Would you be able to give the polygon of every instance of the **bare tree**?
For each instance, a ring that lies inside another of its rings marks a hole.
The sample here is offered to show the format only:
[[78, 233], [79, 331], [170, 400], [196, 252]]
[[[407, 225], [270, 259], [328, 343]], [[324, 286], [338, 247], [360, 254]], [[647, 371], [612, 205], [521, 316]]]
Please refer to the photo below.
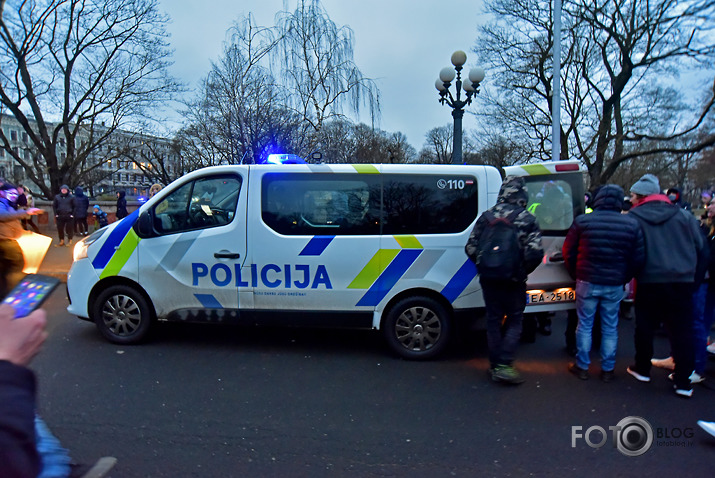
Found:
[[467, 162], [472, 163], [490, 165], [499, 168], [502, 173], [504, 167], [524, 162], [525, 154], [523, 145], [516, 142], [514, 138], [507, 137], [497, 132], [485, 131], [487, 132], [473, 132], [470, 139], [472, 144], [479, 145], [478, 149]]
[[354, 133], [354, 125], [346, 119], [342, 118], [337, 118], [325, 122], [322, 129], [318, 134], [318, 141], [315, 148], [322, 154], [324, 162], [328, 163], [349, 164], [353, 162], [356, 155], [357, 149], [356, 139]]
[[389, 135], [387, 147], [388, 153], [388, 163], [406, 163], [413, 162], [416, 157], [416, 151], [409, 143], [405, 134], [398, 132]]
[[[229, 31], [227, 44], [220, 60], [213, 64], [199, 95], [189, 103], [186, 113], [191, 120], [181, 135], [186, 147], [185, 153], [203, 165], [261, 162], [269, 152], [291, 152], [306, 157], [318, 148], [329, 162], [363, 161], [367, 157], [377, 157], [376, 148], [359, 139], [360, 126], [353, 126], [342, 112], [347, 101], [354, 112], [358, 112], [364, 98], [374, 115], [378, 111], [377, 91], [371, 80], [364, 78], [352, 61], [352, 33], [347, 27], [337, 28], [318, 1], [301, 1], [294, 13], [283, 12], [278, 15], [278, 26], [269, 28], [257, 26], [250, 14]], [[338, 138], [344, 138], [350, 136], [350, 142], [340, 143]], [[367, 136], [378, 136], [382, 134], [374, 131]], [[398, 156], [400, 147], [393, 148]], [[273, 73], [278, 67], [282, 74]]]
[[413, 159], [415, 155], [414, 149], [407, 142], [405, 135], [401, 133], [390, 134], [362, 123], [355, 125], [344, 119], [334, 119], [325, 123], [325, 124], [318, 136], [320, 144], [319, 150], [323, 155], [325, 162], [332, 163], [374, 163], [405, 163]]
[[441, 164], [451, 164], [453, 149], [453, 129], [451, 125], [442, 126], [434, 128], [427, 133], [425, 143], [416, 161], [420, 163]]
[[266, 155], [274, 152], [299, 151], [307, 154], [311, 140], [297, 114], [286, 107], [286, 90], [276, 83], [268, 57], [277, 53], [277, 45], [280, 40], [275, 28], [260, 27], [255, 24], [253, 16], [249, 14], [229, 30], [224, 51], [220, 59], [214, 63], [196, 98], [187, 103], [186, 114], [190, 121], [181, 134], [188, 155], [199, 165], [254, 163], [264, 160]]
[[[598, 0], [589, 2], [565, 0], [563, 13], [564, 29], [562, 75], [564, 116], [561, 131], [562, 157], [575, 156], [582, 160], [588, 169], [592, 184], [597, 185], [608, 181], [624, 163], [651, 160], [656, 155], [686, 155], [699, 152], [715, 144], [715, 136], [706, 127], [706, 119], [713, 115], [715, 95], [712, 84], [704, 93], [707, 99], [696, 104], [691, 91], [698, 86], [693, 80], [678, 81], [678, 73], [709, 66], [715, 57], [712, 33], [715, 26], [715, 3], [711, 0]], [[553, 14], [550, 5], [537, 0], [490, 0], [486, 5], [496, 20], [482, 28], [476, 50], [490, 67], [490, 77], [497, 79], [491, 93], [493, 105], [490, 114], [500, 128], [505, 124], [517, 125], [512, 129], [530, 142], [533, 156], [542, 159], [549, 157], [553, 72], [551, 68], [551, 50], [553, 46]], [[697, 140], [684, 142], [678, 140], [686, 137]]]
[[352, 30], [346, 26], [338, 27], [329, 17], [319, 0], [299, 0], [295, 12], [282, 12], [278, 17], [278, 26], [282, 38], [280, 60], [285, 86], [290, 92], [288, 106], [293, 110], [316, 131], [320, 131], [327, 119], [342, 117], [346, 103], [353, 112], [359, 112], [361, 106], [366, 103], [374, 123], [379, 113], [379, 93], [373, 81], [363, 75], [353, 60], [353, 39]]
[[[166, 44], [165, 26], [167, 19], [157, 11], [157, 0], [46, 0], [13, 2], [9, 10], [4, 0], [0, 0], [0, 105], [19, 122], [37, 153], [31, 162], [12, 151], [8, 139], [0, 131], [0, 143], [25, 171], [27, 175], [40, 189], [45, 197], [51, 197], [63, 183], [76, 184], [86, 181], [106, 158], [95, 154], [99, 147], [107, 143], [114, 132], [134, 119], [144, 117], [150, 108], [160, 104], [179, 88], [166, 71], [170, 52]], [[45, 181], [44, 174], [49, 175], [49, 185]]]

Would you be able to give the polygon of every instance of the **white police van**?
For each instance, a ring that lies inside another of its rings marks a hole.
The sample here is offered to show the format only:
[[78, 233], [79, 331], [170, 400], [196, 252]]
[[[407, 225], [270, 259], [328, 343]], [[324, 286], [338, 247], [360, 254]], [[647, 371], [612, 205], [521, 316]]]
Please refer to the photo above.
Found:
[[[268, 164], [211, 167], [195, 171], [173, 182], [129, 216], [90, 235], [75, 246], [74, 261], [67, 280], [70, 313], [94, 322], [107, 340], [124, 345], [145, 339], [153, 321], [179, 321], [250, 324], [282, 323], [297, 326], [325, 326], [381, 329], [391, 348], [403, 358], [428, 359], [443, 351], [459, 318], [475, 316], [484, 306], [475, 266], [464, 253], [464, 245], [479, 214], [495, 203], [502, 180], [497, 169], [487, 166], [425, 165], [348, 165]], [[544, 303], [555, 289], [544, 289]]]

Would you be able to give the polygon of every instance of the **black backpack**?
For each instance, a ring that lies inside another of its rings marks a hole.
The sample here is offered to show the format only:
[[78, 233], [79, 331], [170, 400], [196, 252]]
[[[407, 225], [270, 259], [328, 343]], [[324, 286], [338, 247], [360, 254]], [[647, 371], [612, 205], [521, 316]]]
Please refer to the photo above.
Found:
[[518, 280], [521, 276], [523, 257], [514, 221], [521, 211], [520, 207], [504, 218], [497, 218], [489, 209], [483, 213], [488, 222], [479, 240], [476, 261], [478, 272], [481, 277], [489, 279]]

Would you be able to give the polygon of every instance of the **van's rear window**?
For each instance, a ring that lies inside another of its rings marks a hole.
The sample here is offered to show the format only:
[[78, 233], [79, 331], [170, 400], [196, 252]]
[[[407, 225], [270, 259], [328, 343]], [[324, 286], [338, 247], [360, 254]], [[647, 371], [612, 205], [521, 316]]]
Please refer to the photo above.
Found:
[[476, 178], [465, 175], [401, 174], [368, 174], [270, 173], [263, 176], [262, 189], [262, 218], [267, 225], [280, 234], [291, 235], [310, 235], [437, 234], [463, 232], [475, 220], [478, 209]]

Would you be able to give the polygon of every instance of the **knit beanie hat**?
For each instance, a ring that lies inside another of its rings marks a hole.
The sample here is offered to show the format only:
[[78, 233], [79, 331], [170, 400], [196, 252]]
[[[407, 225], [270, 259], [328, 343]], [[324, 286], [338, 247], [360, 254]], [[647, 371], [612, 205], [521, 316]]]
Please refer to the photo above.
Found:
[[639, 195], [646, 196], [656, 194], [660, 194], [661, 191], [658, 178], [652, 174], [644, 174], [630, 189], [631, 192]]

